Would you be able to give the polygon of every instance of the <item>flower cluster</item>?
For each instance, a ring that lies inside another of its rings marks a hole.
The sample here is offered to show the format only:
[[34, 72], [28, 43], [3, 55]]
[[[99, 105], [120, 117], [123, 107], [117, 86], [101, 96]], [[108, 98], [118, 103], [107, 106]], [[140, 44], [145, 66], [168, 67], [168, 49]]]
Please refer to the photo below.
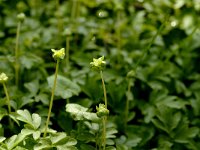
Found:
[[104, 56], [101, 57], [97, 59], [93, 58], [93, 62], [90, 63], [91, 66], [93, 70], [100, 71], [102, 71], [104, 68], [106, 64], [106, 62], [104, 60]]
[[109, 111], [104, 104], [99, 104], [99, 107], [96, 106], [97, 112], [98, 113], [96, 113], [98, 117], [102, 117], [107, 116], [109, 115]]
[[7, 75], [5, 73], [1, 73], [0, 76], [0, 83], [3, 83], [7, 81], [8, 79]]
[[51, 49], [53, 53], [52, 57], [56, 60], [60, 60], [64, 59], [65, 55], [65, 50], [66, 49], [62, 48], [59, 50]]

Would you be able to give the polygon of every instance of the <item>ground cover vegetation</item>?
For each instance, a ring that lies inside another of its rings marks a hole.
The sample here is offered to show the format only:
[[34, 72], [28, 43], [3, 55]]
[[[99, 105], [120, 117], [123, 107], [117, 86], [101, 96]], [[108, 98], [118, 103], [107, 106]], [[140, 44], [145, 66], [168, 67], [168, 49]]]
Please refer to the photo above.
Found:
[[0, 150], [133, 150], [200, 150], [200, 62], [200, 32], [199, 28], [200, 0], [42, 0], [0, 0]]

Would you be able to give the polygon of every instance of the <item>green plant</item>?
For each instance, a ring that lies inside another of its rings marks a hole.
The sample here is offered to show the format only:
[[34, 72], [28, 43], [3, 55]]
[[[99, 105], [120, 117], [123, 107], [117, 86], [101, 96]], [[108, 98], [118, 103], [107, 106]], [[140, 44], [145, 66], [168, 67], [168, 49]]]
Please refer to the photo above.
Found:
[[21, 13], [17, 15], [18, 22], [16, 34], [16, 38], [15, 53], [15, 83], [17, 87], [19, 83], [19, 72], [20, 68], [19, 59], [19, 43], [20, 31], [21, 25], [25, 18], [25, 14], [23, 13]]
[[72, 33], [71, 32], [69, 28], [67, 28], [64, 30], [64, 34], [66, 37], [66, 53], [65, 51], [66, 55], [65, 65], [63, 66], [65, 66], [64, 69], [65, 67], [67, 71], [69, 68], [69, 56], [70, 42], [70, 37]]
[[8, 114], [11, 114], [11, 111], [10, 100], [8, 92], [6, 85], [6, 82], [8, 79], [7, 75], [5, 73], [1, 73], [0, 76], [0, 83], [2, 83], [4, 91], [6, 96], [8, 109]]
[[[106, 127], [107, 115], [109, 114], [109, 110], [107, 108], [107, 96], [106, 89], [103, 76], [103, 70], [105, 66], [106, 62], [104, 60], [104, 56], [103, 56], [101, 57], [97, 59], [95, 59], [94, 57], [93, 62], [90, 63], [90, 64], [93, 70], [98, 71], [100, 72], [101, 80], [102, 80], [102, 84], [104, 96], [104, 106], [103, 104], [99, 104], [99, 107], [97, 107], [97, 115], [102, 118], [103, 129], [102, 134], [102, 139], [101, 143], [102, 141], [103, 150], [105, 150], [106, 146]], [[101, 150], [101, 147], [100, 148]]]
[[[9, 78], [8, 82], [4, 82], [7, 91], [7, 95], [4, 86], [0, 86], [0, 150], [23, 150], [28, 149], [40, 150], [45, 149], [94, 150], [101, 149], [112, 150], [154, 150], [200, 150], [200, 145], [200, 99], [199, 50], [200, 46], [199, 13], [200, 9], [198, 1], [173, 1], [167, 0], [147, 1], [141, 0], [133, 1], [111, 0], [107, 1], [75, 0], [51, 0], [47, 1], [37, 0], [7, 2], [0, 0], [0, 73], [4, 71]], [[55, 63], [49, 54], [52, 47], [66, 47], [64, 61], [59, 63], [57, 79], [55, 81]], [[94, 70], [96, 64], [102, 66], [94, 72], [88, 67], [91, 57], [100, 56], [106, 56], [106, 69], [101, 72], [105, 65], [104, 60], [98, 59], [91, 64]], [[27, 17], [23, 23], [23, 15], [17, 19], [15, 14], [25, 13]], [[21, 24], [16, 33], [16, 22]], [[8, 97], [11, 111], [9, 113]], [[48, 110], [52, 101], [51, 111]], [[49, 123], [45, 122], [49, 116]], [[46, 125], [48, 129], [44, 134]], [[54, 94], [51, 92], [55, 88]]]
[[52, 49], [53, 55], [53, 57], [56, 61], [56, 68], [54, 82], [52, 90], [51, 98], [49, 106], [48, 116], [47, 119], [44, 133], [44, 137], [46, 137], [47, 132], [50, 119], [51, 112], [53, 105], [54, 94], [56, 87], [56, 83], [58, 74], [59, 64], [60, 60], [64, 59], [65, 53], [65, 49], [63, 48], [59, 50], [56, 50]]

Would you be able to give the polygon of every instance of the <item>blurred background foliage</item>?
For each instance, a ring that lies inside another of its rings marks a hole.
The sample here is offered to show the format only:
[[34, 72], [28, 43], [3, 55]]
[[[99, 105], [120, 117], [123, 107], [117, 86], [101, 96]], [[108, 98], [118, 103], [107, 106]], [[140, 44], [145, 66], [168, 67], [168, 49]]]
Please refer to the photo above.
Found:
[[[89, 63], [94, 58], [104, 55], [107, 63], [104, 73], [108, 96], [108, 107], [110, 111], [109, 121], [115, 125], [118, 131], [117, 137], [113, 140], [118, 150], [132, 149], [137, 150], [181, 150], [185, 149], [200, 150], [200, 134], [199, 130], [200, 124], [200, 58], [200, 32], [199, 28], [200, 12], [200, 0], [92, 0], [17, 0], [13, 1], [7, 0], [0, 0], [0, 72], [6, 72], [10, 79], [8, 83], [9, 93], [11, 97], [13, 110], [25, 108], [32, 112], [36, 112], [45, 118], [46, 117], [50, 95], [51, 77], [54, 71], [54, 61], [51, 56], [51, 48], [59, 49], [66, 46], [66, 39], [69, 38], [70, 47], [69, 52], [69, 64], [67, 68], [64, 62], [59, 73], [62, 77], [57, 86], [58, 91], [55, 98], [52, 120], [52, 128], [69, 133], [70, 131], [75, 130], [75, 122], [66, 114], [64, 106], [67, 102], [78, 103], [95, 111], [95, 106], [102, 101], [103, 94], [99, 74], [90, 71]], [[16, 41], [17, 15], [22, 12], [27, 16], [21, 27], [19, 44], [20, 76], [20, 86], [16, 87], [14, 83], [15, 45]], [[1, 119], [0, 135], [11, 136], [6, 131], [6, 121]], [[4, 108], [5, 96], [3, 92], [3, 87], [0, 87], [0, 107]], [[128, 120], [124, 120], [126, 101], [129, 101]], [[131, 70], [135, 73], [130, 78], [127, 75]], [[70, 31], [71, 35], [66, 35], [66, 29]], [[12, 133], [20, 132], [17, 127]], [[67, 85], [63, 85], [63, 81], [67, 82]]]

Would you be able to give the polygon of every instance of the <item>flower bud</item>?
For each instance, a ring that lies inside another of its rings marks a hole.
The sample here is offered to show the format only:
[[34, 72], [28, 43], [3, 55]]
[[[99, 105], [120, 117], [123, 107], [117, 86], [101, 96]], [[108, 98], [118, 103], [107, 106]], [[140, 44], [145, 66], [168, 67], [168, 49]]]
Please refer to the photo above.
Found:
[[97, 112], [98, 113], [96, 113], [98, 117], [102, 117], [107, 116], [109, 115], [109, 111], [105, 106], [104, 104], [99, 104], [99, 107], [96, 106]]
[[68, 28], [66, 28], [63, 33], [63, 35], [68, 36], [70, 36], [72, 34], [70, 29]]
[[101, 71], [105, 68], [106, 62], [104, 60], [104, 56], [101, 57], [97, 59], [93, 58], [93, 62], [90, 63], [91, 66], [93, 70], [100, 71]]
[[62, 48], [59, 50], [51, 49], [53, 53], [52, 57], [56, 60], [60, 60], [64, 59], [65, 54], [65, 50], [66, 49]]
[[21, 22], [23, 22], [25, 18], [25, 14], [23, 13], [21, 13], [17, 15], [17, 19]]
[[1, 73], [0, 76], [0, 83], [3, 83], [7, 81], [8, 79], [7, 75], [5, 73]]
[[128, 72], [127, 75], [128, 78], [134, 78], [136, 74], [134, 70], [132, 70]]

